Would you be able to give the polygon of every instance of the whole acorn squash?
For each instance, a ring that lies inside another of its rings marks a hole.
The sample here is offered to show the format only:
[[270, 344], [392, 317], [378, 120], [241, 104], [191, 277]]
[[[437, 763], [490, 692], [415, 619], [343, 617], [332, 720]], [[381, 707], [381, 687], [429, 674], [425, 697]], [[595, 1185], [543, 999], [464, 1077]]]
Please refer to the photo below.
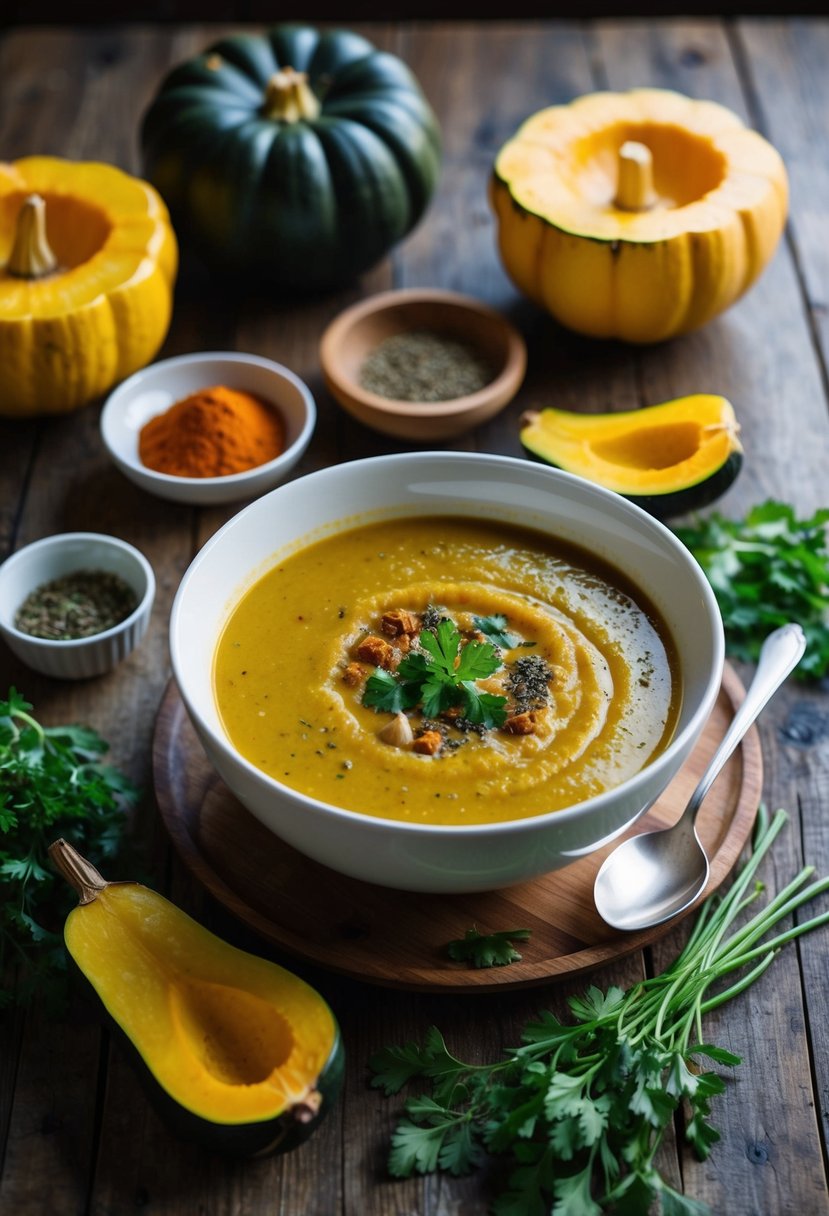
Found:
[[497, 155], [490, 194], [498, 222], [500, 251], [505, 267], [519, 289], [550, 312], [561, 324], [584, 334], [648, 344], [700, 327], [735, 302], [754, 281], [772, 256], [786, 221], [788, 190], [784, 164], [775, 149], [724, 106], [659, 89], [636, 89], [624, 94], [597, 93], [540, 112], [529, 118]]
[[165, 206], [152, 186], [107, 164], [79, 163], [50, 157], [31, 157], [0, 166], [0, 415], [17, 416], [67, 412], [83, 405], [150, 361], [162, 343], [170, 323], [178, 248]]
[[80, 903], [67, 917], [64, 933], [68, 953], [127, 1048], [161, 1116], [181, 1135], [211, 1148], [243, 1157], [290, 1150], [306, 1139], [333, 1104], [341, 1086], [344, 1059], [338, 1026], [327, 1004], [313, 988], [284, 968], [224, 943], [159, 894], [136, 882], [109, 883], [63, 839], [48, 848], [55, 866], [80, 894]]
[[380, 51], [364, 38], [344, 30], [319, 31], [307, 26], [280, 26], [263, 35], [237, 35], [221, 40], [194, 59], [174, 69], [161, 86], [143, 121], [142, 142], [146, 172], [168, 203], [179, 232], [187, 235], [212, 269], [282, 287], [317, 289], [344, 283], [375, 263], [418, 222], [431, 198], [440, 166], [440, 139], [436, 119], [410, 70], [396, 56]]
[[520, 435], [521, 442], [534, 457], [621, 494], [662, 520], [709, 505], [732, 485], [742, 466], [742, 448], [738, 438], [739, 428], [731, 403], [721, 395], [697, 394], [637, 410], [593, 415], [548, 408], [523, 414]]

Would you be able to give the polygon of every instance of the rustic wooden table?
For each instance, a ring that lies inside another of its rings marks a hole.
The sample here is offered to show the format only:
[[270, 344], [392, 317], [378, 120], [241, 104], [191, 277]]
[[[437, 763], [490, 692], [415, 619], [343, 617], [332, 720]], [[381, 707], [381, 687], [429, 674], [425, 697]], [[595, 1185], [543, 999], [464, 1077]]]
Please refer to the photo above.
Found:
[[[409, 61], [438, 112], [445, 135], [445, 165], [440, 189], [425, 222], [403, 246], [351, 291], [312, 300], [248, 299], [211, 288], [199, 269], [185, 262], [178, 287], [175, 320], [163, 354], [235, 348], [274, 357], [306, 379], [319, 399], [319, 425], [301, 471], [394, 448], [345, 417], [323, 390], [316, 356], [320, 331], [347, 302], [391, 285], [440, 285], [469, 292], [509, 312], [528, 338], [530, 370], [519, 399], [492, 423], [457, 446], [520, 455], [516, 419], [529, 403], [589, 410], [636, 407], [699, 390], [727, 394], [740, 413], [746, 450], [745, 469], [722, 506], [732, 515], [771, 495], [809, 511], [829, 501], [829, 299], [829, 75], [829, 23], [817, 20], [711, 21], [374, 25], [365, 32]], [[516, 296], [499, 265], [485, 189], [494, 153], [524, 117], [541, 107], [598, 88], [623, 88], [644, 82], [727, 103], [772, 139], [787, 161], [792, 187], [791, 223], [772, 265], [743, 302], [701, 332], [651, 350], [574, 340]], [[419, 1037], [432, 1022], [444, 1029], [450, 1045], [480, 1060], [492, 1060], [541, 1006], [559, 1011], [576, 984], [469, 998], [407, 995], [343, 980], [288, 960], [324, 991], [342, 1021], [349, 1062], [343, 1101], [309, 1143], [288, 1157], [236, 1164], [180, 1143], [157, 1121], [125, 1060], [98, 1027], [76, 1016], [58, 1025], [39, 1009], [8, 1017], [0, 1034], [0, 1209], [15, 1216], [147, 1212], [304, 1216], [484, 1213], [488, 1204], [485, 1178], [391, 1181], [383, 1162], [397, 1106], [366, 1085], [366, 1060], [380, 1045]], [[37, 677], [0, 651], [0, 688], [15, 682], [49, 721], [87, 720], [113, 740], [113, 759], [147, 789], [137, 826], [151, 843], [152, 880], [198, 916], [253, 949], [266, 949], [212, 904], [173, 856], [153, 807], [149, 766], [153, 722], [169, 673], [166, 627], [172, 596], [191, 557], [231, 511], [185, 509], [148, 497], [125, 481], [106, 459], [94, 406], [65, 419], [3, 425], [0, 431], [0, 556], [44, 535], [71, 528], [109, 531], [137, 544], [153, 562], [159, 588], [152, 629], [140, 649], [111, 676], [69, 686]], [[829, 1101], [829, 935], [823, 931], [786, 950], [751, 992], [708, 1018], [708, 1036], [745, 1059], [715, 1107], [722, 1139], [705, 1165], [672, 1143], [663, 1154], [663, 1169], [684, 1192], [731, 1216], [808, 1216], [827, 1211], [826, 1138]], [[8, 160], [37, 152], [110, 161], [136, 172], [138, 119], [163, 73], [221, 31], [192, 28], [14, 29], [0, 38], [0, 154]], [[825, 803], [829, 793], [829, 701], [824, 690], [789, 684], [761, 719], [766, 802], [788, 808], [793, 820], [763, 874], [776, 889], [805, 861], [829, 872]], [[597, 984], [626, 984], [673, 957], [683, 938], [679, 928], [650, 950], [597, 972]]]

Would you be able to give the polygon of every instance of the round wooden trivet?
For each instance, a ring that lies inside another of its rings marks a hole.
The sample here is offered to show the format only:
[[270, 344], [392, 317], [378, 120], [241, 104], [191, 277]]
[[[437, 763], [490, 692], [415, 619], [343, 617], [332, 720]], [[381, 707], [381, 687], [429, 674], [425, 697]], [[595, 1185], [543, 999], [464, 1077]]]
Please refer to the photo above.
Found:
[[[187, 867], [222, 905], [260, 935], [299, 957], [358, 979], [396, 988], [462, 993], [539, 984], [597, 967], [658, 939], [680, 918], [651, 930], [625, 934], [611, 929], [599, 918], [592, 899], [593, 877], [613, 844], [562, 869], [521, 885], [493, 892], [453, 896], [411, 894], [368, 884], [337, 873], [309, 859], [281, 841], [241, 806], [215, 773], [202, 750], [175, 685], [171, 682], [160, 705], [154, 741], [154, 780], [159, 809], [173, 843]], [[712, 862], [707, 894], [716, 889], [730, 872], [750, 834], [762, 792], [762, 763], [758, 733], [753, 728], [720, 775], [699, 812], [698, 831]], [[631, 832], [641, 832], [676, 820], [744, 695], [743, 687], [733, 669], [726, 667], [721, 692], [698, 747], [666, 793]], [[531, 939], [519, 946], [523, 961], [480, 971], [447, 959], [444, 945], [475, 925], [481, 933], [529, 927]]]

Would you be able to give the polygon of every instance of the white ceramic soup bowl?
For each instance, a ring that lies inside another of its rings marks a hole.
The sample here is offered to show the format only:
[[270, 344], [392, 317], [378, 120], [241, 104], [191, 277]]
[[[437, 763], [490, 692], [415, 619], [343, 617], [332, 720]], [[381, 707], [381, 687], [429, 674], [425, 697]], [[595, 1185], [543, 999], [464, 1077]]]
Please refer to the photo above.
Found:
[[[284, 485], [242, 510], [204, 546], [183, 578], [170, 617], [173, 671], [193, 724], [214, 767], [242, 804], [284, 841], [332, 869], [369, 882], [419, 892], [460, 893], [509, 886], [555, 869], [603, 845], [631, 825], [665, 789], [696, 743], [719, 692], [724, 658], [723, 627], [713, 594], [699, 566], [667, 528], [621, 497], [574, 476], [516, 459], [480, 454], [429, 452], [385, 456], [331, 467]], [[679, 660], [683, 700], [673, 741], [649, 766], [613, 789], [568, 808], [535, 817], [487, 825], [431, 826], [361, 815], [305, 796], [269, 777], [240, 755], [223, 730], [214, 697], [212, 674], [216, 644], [228, 616], [242, 594], [286, 553], [365, 519], [404, 514], [476, 516], [528, 526], [579, 545], [623, 571], [628, 580], [641, 587], [670, 630]]]

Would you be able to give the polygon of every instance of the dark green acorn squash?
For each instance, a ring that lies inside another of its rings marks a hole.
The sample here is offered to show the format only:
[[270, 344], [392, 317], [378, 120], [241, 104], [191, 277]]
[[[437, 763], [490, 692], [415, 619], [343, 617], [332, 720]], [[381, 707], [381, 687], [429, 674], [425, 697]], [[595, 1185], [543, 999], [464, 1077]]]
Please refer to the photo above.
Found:
[[697, 394], [637, 410], [609, 414], [589, 415], [549, 408], [523, 414], [520, 438], [525, 448], [538, 459], [618, 492], [662, 520], [710, 505], [730, 487], [742, 466], [742, 450], [738, 437], [739, 427], [729, 400], [717, 395]]
[[373, 265], [420, 220], [435, 187], [440, 163], [440, 137], [436, 119], [408, 66], [355, 33], [342, 30], [319, 31], [309, 26], [280, 26], [263, 35], [245, 34], [222, 39], [194, 59], [175, 68], [162, 84], [143, 121], [142, 140], [145, 173], [165, 198], [181, 238], [192, 242], [212, 269], [281, 287], [317, 289], [343, 284]]
[[344, 1059], [338, 1026], [327, 1004], [313, 988], [284, 968], [224, 943], [159, 894], [136, 882], [109, 883], [63, 839], [50, 846], [49, 853], [59, 872], [79, 891], [80, 903], [67, 917], [64, 934], [69, 956], [124, 1044], [161, 1116], [181, 1135], [216, 1150], [246, 1156], [287, 1151], [305, 1140], [332, 1106], [341, 1086]]

